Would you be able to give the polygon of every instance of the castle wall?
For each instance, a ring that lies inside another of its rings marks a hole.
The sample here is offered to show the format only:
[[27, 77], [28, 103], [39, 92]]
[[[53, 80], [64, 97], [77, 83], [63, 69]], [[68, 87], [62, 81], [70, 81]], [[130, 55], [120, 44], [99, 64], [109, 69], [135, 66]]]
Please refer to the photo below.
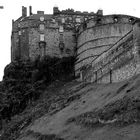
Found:
[[[35, 19], [27, 19], [22, 21], [21, 20], [18, 24], [17, 21], [16, 21], [13, 27], [14, 34], [13, 32], [12, 37], [12, 60], [16, 59], [15, 58], [14, 56], [16, 52], [16, 50], [18, 47], [19, 49], [18, 51], [21, 59], [24, 60], [25, 60], [29, 59], [34, 61], [34, 60], [40, 56], [43, 57], [41, 56], [47, 55], [53, 57], [64, 57], [73, 56], [74, 54], [74, 48], [76, 47], [75, 34], [74, 30], [72, 29], [66, 30], [68, 29], [62, 29], [64, 30], [60, 32], [60, 26], [63, 26], [58, 24], [57, 22], [53, 22], [49, 20], [42, 21]], [[39, 43], [41, 41], [41, 36], [44, 36], [44, 40], [42, 40], [46, 43], [46, 45], [44, 49], [40, 48]], [[60, 43], [63, 43], [63, 50], [60, 49]], [[44, 25], [44, 29], [40, 29], [40, 25]], [[19, 43], [15, 44], [16, 40], [18, 40]], [[21, 45], [20, 46], [20, 48], [19, 48], [19, 44]]]
[[76, 74], [77, 75], [82, 67], [85, 65], [87, 65], [87, 58], [88, 60], [90, 56], [90, 60], [89, 64], [92, 61], [102, 53], [110, 48], [116, 42], [123, 36], [131, 30], [132, 30], [132, 21], [136, 18], [132, 17], [123, 15], [108, 15], [110, 16], [106, 16], [90, 19], [92, 20], [89, 20], [84, 24], [80, 28], [78, 36], [77, 47], [77, 59], [78, 59], [75, 66]]
[[23, 34], [19, 37], [20, 39], [20, 52], [23, 52], [20, 54], [21, 58], [21, 59], [26, 60], [30, 59], [29, 58], [29, 29], [23, 29], [22, 31], [21, 29], [21, 34]]
[[75, 55], [75, 51], [77, 48], [77, 60], [75, 64], [75, 72], [76, 76], [80, 75], [81, 79], [85, 81], [103, 83], [116, 82], [121, 81], [127, 79], [140, 72], [140, 22], [134, 22], [139, 19], [131, 16], [123, 15], [111, 15], [103, 16], [102, 11], [98, 10], [97, 14], [84, 12], [83, 13], [75, 12], [71, 9], [61, 11], [60, 12], [58, 8], [54, 8], [54, 15], [47, 15], [42, 11], [40, 11], [36, 14], [31, 14], [28, 18], [25, 9], [22, 13], [22, 17], [13, 22], [12, 26], [11, 47], [11, 60], [13, 61], [21, 59], [24, 60], [30, 60], [34, 61], [38, 58], [46, 56], [57, 57], [67, 57]]
[[18, 32], [13, 32], [11, 38], [11, 60], [13, 61], [18, 59], [20, 54], [19, 53], [20, 51], [18, 45], [19, 47], [19, 43]]
[[38, 56], [39, 58], [40, 52], [40, 50], [38, 42], [39, 44], [39, 34], [37, 30], [35, 28], [31, 28], [29, 32], [29, 56], [30, 60], [35, 60]]
[[106, 52], [103, 53], [92, 62], [92, 67], [89, 68], [91, 69], [84, 71], [86, 72], [81, 72], [82, 76], [84, 81], [92, 82], [105, 83], [118, 82], [129, 78], [139, 73], [140, 73], [140, 55], [139, 51], [140, 47], [140, 22], [136, 22], [133, 27], [133, 30], [131, 31], [123, 37], [113, 46]]
[[[27, 16], [27, 8], [23, 6], [22, 7], [22, 16], [17, 19], [16, 21], [12, 20], [12, 35], [11, 40], [12, 38], [11, 55], [11, 60], [14, 62], [15, 58], [25, 60], [34, 60], [40, 56], [41, 57], [48, 55], [52, 57], [67, 57], [75, 55], [76, 46], [77, 44], [76, 35], [76, 31], [77, 29], [84, 21], [103, 15], [103, 11], [98, 9], [97, 13], [92, 12], [90, 13], [86, 12], [75, 11], [72, 9], [68, 9], [60, 11], [58, 7], [54, 7], [53, 10], [53, 14], [44, 14], [44, 11], [37, 11], [37, 14], [33, 14], [32, 11], [32, 7], [30, 6], [29, 12], [29, 16]], [[16, 40], [18, 40], [18, 43], [16, 43]]]
[[[43, 33], [44, 35], [44, 41], [46, 42], [46, 46], [44, 54], [48, 56], [55, 57], [63, 57], [72, 56], [74, 53], [74, 48], [76, 45], [74, 41], [74, 36], [71, 35], [75, 34], [71, 31], [65, 32], [63, 34], [64, 49], [61, 53], [60, 47], [59, 49], [60, 38], [60, 34], [58, 30], [59, 29], [47, 28], [49, 29], [45, 29]], [[40, 51], [41, 51], [39, 46], [40, 36], [40, 32], [39, 34], [38, 29], [33, 28], [30, 30], [29, 37], [29, 48], [30, 52], [29, 50], [30, 57], [33, 61], [34, 60], [40, 55]]]

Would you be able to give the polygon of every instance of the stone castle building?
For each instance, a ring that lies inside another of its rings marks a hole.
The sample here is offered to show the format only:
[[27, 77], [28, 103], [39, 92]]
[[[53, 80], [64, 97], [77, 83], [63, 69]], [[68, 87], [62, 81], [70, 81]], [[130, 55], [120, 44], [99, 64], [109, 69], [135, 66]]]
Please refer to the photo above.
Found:
[[69, 9], [60, 11], [58, 7], [53, 7], [53, 14], [46, 14], [42, 11], [38, 11], [37, 14], [33, 14], [31, 5], [29, 8], [29, 16], [27, 16], [27, 8], [23, 6], [22, 9], [22, 16], [15, 21], [14, 20], [12, 25], [11, 48], [11, 60], [14, 61], [20, 59], [25, 60], [29, 60], [33, 61], [37, 59], [45, 56], [58, 57], [60, 58], [65, 57], [76, 56], [77, 60], [75, 64], [75, 72], [76, 76], [81, 78], [81, 80], [92, 82], [106, 82], [104, 83], [121, 81], [134, 75], [140, 71], [139, 62], [139, 56], [140, 40], [139, 36], [140, 30], [139, 25], [139, 18], [131, 16], [125, 15], [103, 15], [103, 10], [98, 10], [97, 13], [92, 12], [90, 13], [86, 12], [74, 11], [73, 9]]
[[100, 10], [99, 9], [97, 13], [92, 13], [75, 11], [72, 9], [63, 10], [61, 11], [56, 7], [53, 8], [53, 14], [45, 14], [44, 11], [37, 11], [37, 15], [32, 13], [32, 8], [30, 5], [29, 16], [27, 16], [27, 8], [23, 6], [22, 9], [22, 16], [15, 21], [13, 21], [12, 30], [12, 49], [11, 53], [12, 61], [19, 58], [25, 60], [34, 60], [39, 57], [42, 57], [46, 55], [58, 57], [64, 57], [73, 56], [75, 53], [76, 48], [77, 44], [77, 30], [80, 24], [81, 25], [86, 20], [93, 17], [102, 15], [102, 11]]

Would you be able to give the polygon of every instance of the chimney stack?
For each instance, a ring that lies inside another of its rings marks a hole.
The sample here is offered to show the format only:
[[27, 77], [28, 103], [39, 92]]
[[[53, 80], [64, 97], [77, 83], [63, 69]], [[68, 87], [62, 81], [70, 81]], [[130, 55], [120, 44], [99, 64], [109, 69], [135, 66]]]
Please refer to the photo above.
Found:
[[97, 15], [103, 15], [103, 11], [104, 10], [100, 9], [97, 11]]
[[14, 20], [12, 18], [12, 30], [14, 27]]
[[29, 6], [29, 14], [31, 17], [32, 13], [32, 6]]
[[53, 15], [56, 15], [60, 13], [59, 8], [57, 7], [53, 7]]
[[27, 8], [23, 6], [22, 7], [22, 17], [26, 17], [27, 15]]

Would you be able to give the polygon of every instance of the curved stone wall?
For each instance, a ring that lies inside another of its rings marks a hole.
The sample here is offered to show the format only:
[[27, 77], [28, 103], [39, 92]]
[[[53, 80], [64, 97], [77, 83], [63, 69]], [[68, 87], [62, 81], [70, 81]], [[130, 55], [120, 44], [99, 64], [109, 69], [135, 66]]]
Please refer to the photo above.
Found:
[[87, 67], [82, 69], [80, 73], [81, 80], [82, 80], [86, 82], [108, 83], [117, 82], [125, 80], [131, 78], [131, 77], [140, 73], [140, 20], [136, 20], [133, 24], [133, 29], [124, 36], [118, 41], [110, 48], [105, 52], [103, 53], [93, 61], [92, 61], [91, 65]]
[[[85, 65], [89, 64], [98, 56], [109, 48], [114, 44], [132, 29], [132, 24], [137, 18], [131, 16], [121, 15], [106, 15], [108, 16], [97, 17], [87, 21], [83, 24], [80, 26], [79, 31], [77, 43], [77, 61], [75, 67], [76, 73], [79, 73], [80, 68]], [[89, 59], [90, 57], [90, 61], [85, 60], [87, 59], [89, 60]]]

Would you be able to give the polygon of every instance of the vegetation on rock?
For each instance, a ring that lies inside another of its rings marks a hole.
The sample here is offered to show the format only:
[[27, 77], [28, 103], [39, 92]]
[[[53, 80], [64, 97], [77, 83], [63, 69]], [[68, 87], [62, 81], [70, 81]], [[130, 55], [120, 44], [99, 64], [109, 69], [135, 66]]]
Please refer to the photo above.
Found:
[[0, 84], [0, 97], [1, 95], [0, 102], [0, 114], [1, 120], [10, 120], [12, 115], [13, 116], [20, 113], [26, 108], [28, 104], [30, 104], [38, 99], [46, 86], [50, 84], [52, 82], [56, 80], [67, 80], [72, 79], [74, 75], [73, 71], [75, 58], [73, 57], [59, 59], [59, 58], [44, 57], [41, 61], [39, 59], [34, 62], [26, 61], [17, 61], [13, 62], [6, 66], [4, 73], [3, 81]]

